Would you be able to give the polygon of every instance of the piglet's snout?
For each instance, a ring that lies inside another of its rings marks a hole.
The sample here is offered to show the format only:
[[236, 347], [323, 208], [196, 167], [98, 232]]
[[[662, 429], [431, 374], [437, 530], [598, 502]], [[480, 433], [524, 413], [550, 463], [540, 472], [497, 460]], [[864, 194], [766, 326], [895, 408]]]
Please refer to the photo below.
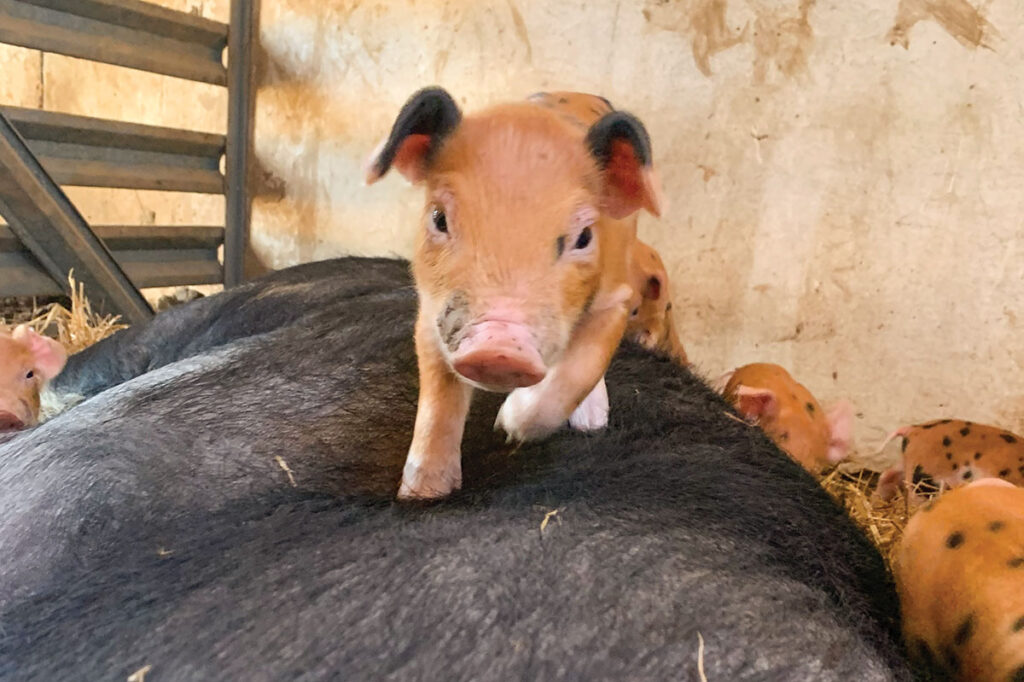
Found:
[[12, 413], [4, 411], [0, 411], [0, 433], [10, 431], [19, 430], [24, 427], [24, 422]]
[[486, 320], [469, 326], [453, 357], [453, 367], [457, 373], [479, 385], [497, 390], [505, 390], [534, 385], [543, 379], [547, 370], [531, 332], [524, 324], [498, 320]]

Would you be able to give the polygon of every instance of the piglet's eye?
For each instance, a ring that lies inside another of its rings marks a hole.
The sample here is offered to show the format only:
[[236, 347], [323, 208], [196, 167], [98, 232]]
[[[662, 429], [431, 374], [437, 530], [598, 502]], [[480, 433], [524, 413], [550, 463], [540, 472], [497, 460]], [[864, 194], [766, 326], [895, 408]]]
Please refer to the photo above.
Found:
[[34, 371], [30, 370], [26, 375], [25, 378], [28, 379], [32, 379], [34, 376]]
[[439, 232], [444, 233], [448, 232], [447, 220], [445, 212], [438, 208], [432, 210], [431, 218], [434, 228]]
[[588, 226], [581, 231], [573, 247], [576, 250], [581, 250], [586, 248], [592, 241], [592, 229]]

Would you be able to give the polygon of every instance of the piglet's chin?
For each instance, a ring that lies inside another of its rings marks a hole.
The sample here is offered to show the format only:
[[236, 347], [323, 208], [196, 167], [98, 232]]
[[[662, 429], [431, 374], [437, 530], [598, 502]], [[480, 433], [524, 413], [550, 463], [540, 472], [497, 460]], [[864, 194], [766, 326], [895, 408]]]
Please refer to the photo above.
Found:
[[12, 413], [4, 411], [0, 411], [0, 432], [16, 431], [26, 427], [23, 421]]
[[547, 369], [533, 339], [531, 332], [526, 326], [518, 323], [492, 320], [475, 324], [469, 329], [452, 358], [452, 367], [461, 377], [485, 390], [503, 392], [540, 383], [546, 374]]

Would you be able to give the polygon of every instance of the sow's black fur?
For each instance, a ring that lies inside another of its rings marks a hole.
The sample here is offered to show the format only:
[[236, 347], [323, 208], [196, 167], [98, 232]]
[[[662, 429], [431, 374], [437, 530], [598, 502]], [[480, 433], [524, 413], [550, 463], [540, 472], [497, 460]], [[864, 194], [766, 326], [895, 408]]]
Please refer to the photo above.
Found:
[[404, 262], [346, 259], [285, 270], [235, 290], [160, 315], [149, 325], [120, 333], [73, 360], [64, 384], [94, 396], [73, 409], [0, 445], [0, 680], [121, 680], [148, 664], [146, 680], [697, 680], [698, 632], [705, 639], [704, 664], [709, 681], [910, 680], [897, 640], [897, 600], [879, 555], [814, 481], [755, 430], [726, 417], [727, 405], [689, 372], [631, 345], [620, 350], [607, 375], [612, 409], [610, 428], [593, 436], [568, 431], [513, 451], [491, 427], [501, 397], [483, 394], [474, 404], [464, 443], [464, 490], [432, 505], [393, 502], [416, 410], [416, 364], [411, 338], [416, 300]]

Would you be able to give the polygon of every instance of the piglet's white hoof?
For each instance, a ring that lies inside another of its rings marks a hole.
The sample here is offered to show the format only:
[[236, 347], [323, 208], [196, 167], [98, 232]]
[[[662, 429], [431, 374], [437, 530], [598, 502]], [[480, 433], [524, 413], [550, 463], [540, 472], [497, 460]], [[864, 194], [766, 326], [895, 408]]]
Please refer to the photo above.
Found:
[[410, 457], [406, 462], [397, 498], [401, 500], [431, 500], [444, 498], [461, 487], [461, 463], [455, 458], [456, 465], [452, 467], [428, 467]]
[[530, 387], [516, 389], [510, 393], [500, 408], [494, 428], [506, 431], [508, 442], [523, 442], [540, 439], [556, 431], [565, 421], [564, 413], [559, 416], [557, 407], [545, 405], [544, 394], [541, 387], [545, 385], [544, 382]]
[[607, 426], [610, 408], [605, 381], [603, 377], [590, 393], [569, 417], [570, 427], [583, 432], [599, 430]]

